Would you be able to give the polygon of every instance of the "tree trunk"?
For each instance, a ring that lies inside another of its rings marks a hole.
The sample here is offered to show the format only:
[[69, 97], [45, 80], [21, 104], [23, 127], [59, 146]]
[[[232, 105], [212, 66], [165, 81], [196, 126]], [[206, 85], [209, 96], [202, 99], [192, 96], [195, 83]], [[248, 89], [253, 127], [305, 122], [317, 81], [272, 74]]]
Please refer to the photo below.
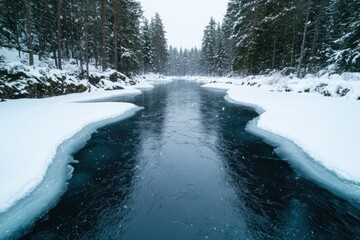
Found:
[[41, 29], [39, 33], [39, 53], [39, 61], [41, 61], [43, 56], [45, 55], [45, 48], [46, 44], [44, 34], [44, 20], [42, 19], [46, 18], [44, 16], [44, 10], [42, 10], [46, 7], [44, 1], [45, 0], [39, 0], [39, 5], [42, 9], [39, 14], [40, 16], [39, 15], [40, 20], [39, 21], [40, 29]]
[[302, 59], [303, 61], [305, 47], [307, 31], [308, 26], [309, 16], [311, 8], [311, 0], [308, 0], [308, 4], [307, 9], [305, 22], [304, 27], [303, 38], [301, 48], [299, 60], [297, 72], [297, 76], [300, 77], [301, 75]]
[[102, 24], [101, 22], [102, 34], [102, 67], [103, 71], [105, 71], [107, 67], [106, 46], [106, 0], [102, 0], [101, 13], [101, 18]]
[[112, 0], [113, 2], [114, 20], [113, 24], [114, 36], [114, 67], [117, 71], [118, 69], [118, 7], [117, 0]]
[[277, 39], [275, 38], [273, 42], [273, 46], [272, 61], [272, 71], [275, 67], [275, 63], [276, 51]]
[[55, 63], [55, 66], [58, 67], [57, 55], [56, 54], [56, 50], [54, 47], [53, 54], [54, 59]]
[[31, 27], [30, 14], [30, 4], [29, 0], [25, 0], [26, 16], [26, 25], [28, 38], [28, 42], [29, 58], [29, 65], [34, 65], [34, 61], [32, 45]]
[[291, 49], [290, 65], [291, 69], [294, 65], [295, 46], [296, 38], [296, 25], [294, 21], [293, 28], [293, 37]]
[[317, 46], [318, 39], [320, 27], [320, 23], [321, 21], [324, 2], [324, 0], [320, 0], [320, 4], [318, 8], [317, 18], [316, 22], [314, 35], [312, 43], [311, 54], [311, 61], [313, 66], [311, 67], [314, 67], [315, 63], [316, 48]]
[[89, 44], [88, 27], [88, 0], [85, 0], [85, 9], [84, 24], [85, 42], [85, 54], [86, 70], [86, 74], [87, 80], [89, 77]]
[[98, 45], [99, 45], [98, 42], [98, 22], [96, 19], [97, 15], [97, 1], [93, 1], [93, 13], [92, 18], [94, 19], [93, 30], [92, 28], [93, 36], [93, 50], [95, 61], [95, 66], [97, 69], [99, 60]]
[[57, 0], [57, 34], [58, 53], [58, 67], [61, 71], [62, 67], [62, 63], [61, 60], [62, 56], [61, 47], [62, 47], [61, 38], [61, 0]]

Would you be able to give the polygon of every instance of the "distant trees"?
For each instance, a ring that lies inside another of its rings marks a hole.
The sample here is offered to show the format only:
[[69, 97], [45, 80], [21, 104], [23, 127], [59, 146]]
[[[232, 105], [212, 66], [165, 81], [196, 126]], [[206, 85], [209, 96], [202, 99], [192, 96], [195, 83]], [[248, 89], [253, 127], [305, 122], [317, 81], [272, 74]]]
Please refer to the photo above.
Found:
[[169, 48], [169, 58], [166, 72], [168, 75], [177, 76], [179, 76], [200, 75], [201, 72], [200, 67], [200, 51], [196, 48], [191, 48], [190, 50], [186, 49], [184, 51], [181, 47], [178, 51], [178, 49], [171, 46]]

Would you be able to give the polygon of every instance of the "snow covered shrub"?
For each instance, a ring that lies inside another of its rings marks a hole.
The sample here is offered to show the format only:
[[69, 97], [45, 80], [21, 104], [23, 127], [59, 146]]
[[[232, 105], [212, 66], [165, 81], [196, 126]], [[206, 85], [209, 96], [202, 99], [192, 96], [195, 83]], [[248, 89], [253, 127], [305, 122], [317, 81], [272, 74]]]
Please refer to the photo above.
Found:
[[347, 95], [350, 91], [350, 89], [342, 87], [343, 86], [339, 86], [337, 90], [336, 89], [336, 93], [342, 97], [346, 96], [346, 93]]

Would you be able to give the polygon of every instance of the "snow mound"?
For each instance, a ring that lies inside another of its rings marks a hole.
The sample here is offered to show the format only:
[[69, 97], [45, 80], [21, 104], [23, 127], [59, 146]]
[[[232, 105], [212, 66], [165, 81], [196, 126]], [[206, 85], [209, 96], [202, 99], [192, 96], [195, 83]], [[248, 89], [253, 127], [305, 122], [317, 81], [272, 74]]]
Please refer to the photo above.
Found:
[[301, 79], [291, 74], [286, 76], [279, 72], [275, 72], [267, 75], [261, 75], [242, 77], [193, 77], [192, 79], [204, 84], [215, 84], [215, 88], [220, 87], [224, 89], [228, 89], [233, 86], [247, 86], [265, 89], [274, 92], [292, 92], [305, 94], [314, 93], [329, 97], [342, 97], [346, 99], [351, 99], [360, 100], [360, 73], [354, 73], [332, 74], [324, 73], [326, 74], [310, 75], [310, 74]]
[[152, 73], [147, 73], [149, 74], [139, 75], [134, 78], [137, 81], [145, 81], [150, 84], [168, 83], [172, 81], [173, 79], [173, 77], [165, 76], [160, 74]]

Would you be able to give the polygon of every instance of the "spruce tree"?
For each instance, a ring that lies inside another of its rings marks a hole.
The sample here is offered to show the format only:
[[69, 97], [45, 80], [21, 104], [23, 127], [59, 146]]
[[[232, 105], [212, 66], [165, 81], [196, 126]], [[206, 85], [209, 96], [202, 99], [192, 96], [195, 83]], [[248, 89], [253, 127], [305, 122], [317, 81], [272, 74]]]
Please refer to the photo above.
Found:
[[216, 25], [217, 27], [215, 20], [211, 17], [209, 24], [205, 28], [203, 37], [202, 41], [201, 56], [201, 66], [204, 74], [210, 75], [211, 76], [215, 74], [216, 70], [216, 60], [215, 58], [217, 53], [216, 52]]
[[161, 19], [159, 14], [157, 12], [154, 17], [151, 21], [151, 40], [153, 47], [153, 63], [154, 71], [157, 73], [164, 73], [167, 61], [168, 56], [167, 47], [167, 41], [165, 37], [165, 33], [164, 26]]
[[142, 50], [142, 59], [143, 73], [147, 73], [152, 71], [153, 67], [153, 51], [152, 47], [151, 34], [148, 20], [145, 18], [144, 17], [143, 25], [141, 29]]

